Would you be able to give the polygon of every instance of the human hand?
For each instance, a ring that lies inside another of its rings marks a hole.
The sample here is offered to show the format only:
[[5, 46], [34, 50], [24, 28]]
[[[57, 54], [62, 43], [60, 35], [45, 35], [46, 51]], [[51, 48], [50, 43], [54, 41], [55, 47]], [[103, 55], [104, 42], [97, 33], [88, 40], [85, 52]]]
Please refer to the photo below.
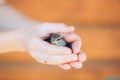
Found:
[[70, 48], [64, 47], [60, 47], [53, 45], [49, 44], [49, 43], [44, 41], [44, 39], [48, 37], [52, 33], [62, 33], [64, 34], [73, 33], [74, 29], [73, 27], [67, 27], [66, 25], [59, 23], [45, 23], [41, 24], [35, 27], [24, 28], [24, 29], [19, 30], [19, 36], [20, 36], [19, 40], [21, 41], [20, 45], [22, 45], [24, 50], [30, 53], [31, 56], [39, 62], [42, 63], [47, 64], [58, 65], [69, 62], [74, 61], [76, 61], [78, 58], [77, 54], [72, 54], [72, 50]]
[[81, 68], [83, 63], [86, 59], [86, 57], [85, 53], [80, 50], [81, 48], [81, 44], [82, 46], [81, 42], [82, 43], [80, 38], [77, 34], [73, 33], [69, 34], [65, 34], [61, 35], [64, 37], [65, 41], [67, 41], [67, 42], [72, 44], [72, 48], [71, 46], [72, 52], [73, 54], [77, 54], [78, 58], [78, 60], [67, 63], [66, 63], [59, 65], [61, 68], [66, 69], [71, 69], [71, 67], [73, 67], [77, 69]]
[[[80, 51], [81, 41], [79, 37], [79, 36], [75, 35], [77, 34], [71, 33], [73, 34], [67, 34], [68, 36], [70, 37], [66, 37], [65, 36], [63, 37], [63, 35], [66, 35], [66, 34], [52, 34], [49, 38], [45, 39], [52, 44], [58, 46], [65, 46], [73, 49], [74, 51], [73, 50], [74, 54], [77, 54], [78, 56], [78, 60], [76, 61], [67, 63], [60, 65], [58, 65], [64, 69], [70, 69], [73, 65], [73, 67], [78, 69], [82, 67], [82, 62], [84, 62], [86, 58], [85, 53], [81, 52]], [[66, 41], [64, 38], [65, 37], [66, 38]], [[71, 41], [72, 38], [72, 43]], [[72, 46], [70, 45], [73, 44]], [[74, 37], [76, 36], [76, 38]], [[77, 40], [77, 42], [75, 41]], [[69, 42], [66, 42], [67, 41]], [[75, 43], [76, 42], [76, 45]]]

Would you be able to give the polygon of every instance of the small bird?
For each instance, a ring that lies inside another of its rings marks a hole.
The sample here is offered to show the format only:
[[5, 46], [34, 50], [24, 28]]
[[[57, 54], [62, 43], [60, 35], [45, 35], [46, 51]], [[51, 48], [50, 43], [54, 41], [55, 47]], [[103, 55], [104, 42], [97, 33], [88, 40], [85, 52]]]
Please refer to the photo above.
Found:
[[67, 44], [63, 37], [59, 34], [52, 34], [50, 37], [50, 43], [57, 46], [66, 46]]
[[69, 48], [73, 48], [72, 47], [71, 43], [66, 42], [63, 37], [59, 34], [52, 34], [47, 38], [43, 40], [53, 45], [60, 46], [64, 46]]

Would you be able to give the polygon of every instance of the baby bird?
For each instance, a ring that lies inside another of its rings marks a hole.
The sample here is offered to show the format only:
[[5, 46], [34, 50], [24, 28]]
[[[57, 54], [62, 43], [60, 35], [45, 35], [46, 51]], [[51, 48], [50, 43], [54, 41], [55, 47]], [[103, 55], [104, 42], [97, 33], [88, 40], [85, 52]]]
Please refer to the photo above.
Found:
[[57, 46], [66, 46], [67, 44], [63, 38], [60, 34], [52, 34], [50, 38], [50, 43]]

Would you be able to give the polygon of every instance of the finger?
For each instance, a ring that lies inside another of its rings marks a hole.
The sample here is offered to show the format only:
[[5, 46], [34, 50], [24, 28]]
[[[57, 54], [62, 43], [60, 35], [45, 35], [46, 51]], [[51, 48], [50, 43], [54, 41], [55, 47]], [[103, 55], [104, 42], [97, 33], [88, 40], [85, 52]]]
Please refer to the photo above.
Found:
[[87, 58], [85, 53], [83, 52], [82, 52], [78, 54], [79, 58], [80, 63], [81, 62], [84, 62]]
[[31, 38], [30, 42], [29, 40], [28, 43], [28, 47], [33, 50], [37, 50], [48, 54], [71, 54], [72, 51], [70, 51], [72, 50], [66, 47], [58, 46], [52, 45], [47, 42], [44, 41], [40, 39]]
[[70, 62], [71, 66], [77, 69], [83, 68], [82, 67], [82, 62], [71, 62], [71, 64]]
[[67, 70], [71, 69], [71, 65], [66, 63], [67, 64], [62, 64], [58, 66], [62, 68], [66, 70]]
[[59, 65], [65, 63], [71, 62], [72, 61], [76, 61], [77, 59], [77, 55], [73, 54], [68, 54], [70, 55], [49, 55], [49, 57], [47, 59], [47, 63], [50, 64]]
[[72, 44], [72, 47], [73, 53], [77, 53], [81, 51], [80, 50], [82, 43], [80, 38], [77, 34], [73, 33], [69, 34], [63, 34], [63, 36], [66, 41], [67, 42]]
[[37, 61], [41, 63], [54, 65], [58, 65], [69, 62], [74, 61], [76, 61], [78, 59], [77, 55], [73, 54], [67, 55], [49, 55], [44, 53], [38, 52], [40, 51], [31, 50], [29, 51], [32, 57]]
[[41, 30], [39, 31], [40, 33], [42, 29], [42, 32], [51, 33], [68, 33], [73, 32], [75, 28], [72, 26], [67, 27], [67, 26], [61, 23], [44, 23], [40, 25], [40, 28], [38, 25], [38, 30]]
[[73, 53], [79, 53], [80, 52], [81, 44], [80, 40], [76, 40], [76, 41], [72, 43], [72, 47]]

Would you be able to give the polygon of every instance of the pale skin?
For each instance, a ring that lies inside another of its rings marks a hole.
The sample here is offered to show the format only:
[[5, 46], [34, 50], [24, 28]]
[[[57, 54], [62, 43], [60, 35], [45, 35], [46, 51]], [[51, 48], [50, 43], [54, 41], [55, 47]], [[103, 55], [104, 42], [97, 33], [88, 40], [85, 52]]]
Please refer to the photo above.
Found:
[[[15, 9], [8, 5], [3, 3], [4, 4], [0, 5], [0, 17], [2, 17], [2, 20], [0, 20], [0, 24], [5, 27], [0, 27], [0, 28], [2, 31], [0, 33], [0, 54], [2, 54], [8, 52], [18, 51], [23, 52], [27, 52], [37, 61], [44, 64], [55, 65], [57, 65], [64, 69], [71, 69], [71, 67], [78, 69], [82, 67], [82, 63], [86, 60], [86, 56], [85, 53], [80, 50], [81, 46], [81, 41], [80, 37], [76, 34], [74, 32], [75, 28], [72, 26], [68, 26], [62, 23], [54, 23], [42, 22], [34, 21], [26, 17], [15, 10]], [[47, 42], [46, 42], [43, 40], [51, 34], [52, 33], [57, 33], [62, 34], [62, 35], [66, 41], [72, 44], [72, 48], [71, 49], [67, 47], [63, 47], [52, 45]], [[9, 16], [8, 18], [4, 18], [5, 15]], [[10, 23], [9, 24], [9, 25], [6, 24]], [[11, 20], [12, 18], [12, 22]], [[13, 14], [10, 14], [11, 13]]]

